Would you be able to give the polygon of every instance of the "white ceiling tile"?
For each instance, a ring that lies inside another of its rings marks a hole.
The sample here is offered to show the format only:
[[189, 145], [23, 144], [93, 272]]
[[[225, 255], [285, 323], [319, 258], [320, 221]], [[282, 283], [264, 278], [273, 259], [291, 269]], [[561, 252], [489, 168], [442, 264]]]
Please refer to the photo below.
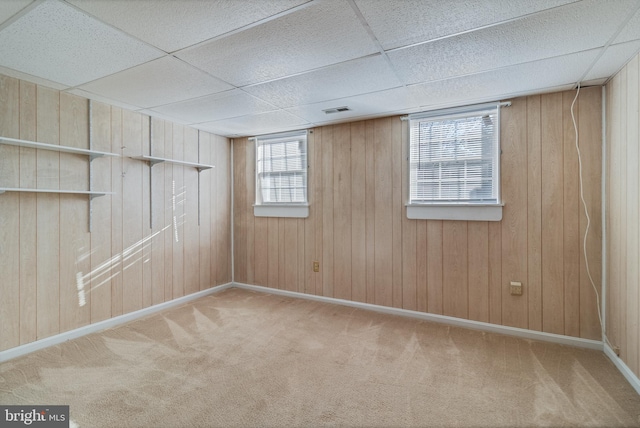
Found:
[[189, 49], [177, 53], [176, 56], [230, 83], [239, 86], [262, 82], [349, 60], [378, 52], [374, 43], [346, 1], [326, 1], [316, 3], [306, 8], [241, 32]]
[[598, 60], [592, 69], [588, 73], [585, 78], [585, 80], [591, 80], [601, 78], [607, 78], [612, 76], [621, 69], [623, 65], [636, 55], [640, 49], [640, 40], [619, 44], [609, 46], [603, 55]]
[[167, 104], [232, 89], [233, 87], [171, 56], [167, 56], [129, 69], [83, 85], [79, 88], [94, 93], [106, 96], [114, 97], [124, 102], [146, 108]]
[[116, 99], [95, 94], [76, 88], [74, 89], [70, 89], [66, 92], [103, 103], [113, 106], [133, 111], [139, 110], [139, 107], [134, 105], [128, 104], [120, 101]]
[[309, 1], [310, 0], [273, 0], [252, 2], [233, 0], [156, 0], [152, 1], [144, 0], [112, 1], [98, 0], [68, 0], [69, 2], [102, 20], [161, 49], [170, 52], [198, 43], [285, 11]]
[[219, 135], [228, 136], [234, 135], [251, 136], [277, 132], [308, 128], [311, 124], [302, 119], [282, 110], [270, 112], [261, 114], [238, 117], [222, 121], [216, 121], [199, 124], [199, 128]]
[[[548, 88], [556, 88], [568, 85], [573, 86], [596, 57], [599, 50], [595, 50], [527, 63], [467, 76], [441, 81], [410, 86], [407, 89], [420, 99], [423, 107], [460, 105], [493, 100], [519, 95], [539, 93]], [[554, 69], [554, 74], [548, 71]]]
[[405, 0], [400, 4], [395, 1], [356, 0], [357, 5], [376, 36], [385, 49], [395, 48], [454, 34], [521, 16], [572, 2], [576, 0], [463, 0], [453, 1], [431, 0]]
[[640, 9], [634, 15], [613, 42], [617, 44], [629, 41], [634, 40], [640, 39]]
[[[420, 106], [422, 99], [414, 93], [403, 87], [368, 94], [338, 99], [323, 102], [289, 108], [288, 111], [313, 123], [325, 123], [331, 121], [340, 121], [351, 118], [370, 117], [374, 115], [391, 114], [394, 112]], [[327, 114], [323, 110], [343, 106], [350, 107], [349, 111]]]
[[275, 107], [267, 103], [239, 90], [234, 90], [182, 102], [167, 105], [154, 108], [152, 110], [168, 116], [190, 121], [194, 123], [207, 122], [234, 117], [261, 113], [276, 110]]
[[0, 31], [0, 65], [70, 86], [75, 86], [162, 56], [162, 52], [130, 37], [108, 26], [93, 19], [70, 6], [54, 0], [48, 0], [33, 9]]
[[139, 109], [141, 110], [137, 110], [137, 112], [156, 118], [164, 120], [183, 125], [190, 125], [190, 123], [191, 122], [178, 119], [177, 118], [164, 115], [149, 109]]
[[448, 78], [585, 50], [603, 46], [615, 32], [635, 1], [627, 0], [608, 2], [585, 0], [508, 23], [412, 47], [389, 52], [389, 57], [403, 79], [408, 84]]
[[392, 69], [381, 55], [347, 62], [299, 75], [244, 88], [248, 92], [279, 107], [284, 108], [302, 104], [309, 104], [337, 98], [388, 89], [402, 85]]
[[1, 24], [10, 18], [23, 9], [28, 5], [34, 1], [32, 0], [12, 0], [8, 1], [6, 0], [1, 2], [0, 3], [0, 24]]
[[67, 89], [69, 86], [65, 85], [35, 76], [31, 75], [8, 68], [0, 66], [0, 74], [1, 74], [30, 82], [51, 88], [61, 90]]

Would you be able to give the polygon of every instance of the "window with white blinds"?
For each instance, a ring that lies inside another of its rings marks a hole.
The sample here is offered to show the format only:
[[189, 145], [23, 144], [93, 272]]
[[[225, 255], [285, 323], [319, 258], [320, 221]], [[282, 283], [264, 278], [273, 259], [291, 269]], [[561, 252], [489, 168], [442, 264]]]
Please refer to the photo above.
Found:
[[[421, 113], [409, 116], [410, 135], [409, 166], [409, 207], [431, 206], [429, 213], [416, 216], [417, 209], [412, 208], [411, 218], [476, 219], [456, 214], [452, 216], [443, 207], [473, 206], [477, 207], [500, 206], [500, 185], [499, 104], [495, 103], [490, 105], [475, 106]], [[501, 219], [501, 207], [498, 214], [491, 214], [487, 220]], [[482, 214], [479, 219], [485, 219]]]
[[[282, 207], [308, 205], [307, 190], [307, 173], [308, 169], [307, 154], [307, 131], [298, 131], [293, 133], [275, 134], [256, 137], [256, 206], [278, 206]], [[272, 216], [291, 216], [298, 217], [298, 215], [284, 215], [274, 214]]]
[[410, 118], [410, 204], [430, 203], [485, 204], [499, 204], [499, 148], [498, 107], [454, 114], [432, 115], [421, 118]]

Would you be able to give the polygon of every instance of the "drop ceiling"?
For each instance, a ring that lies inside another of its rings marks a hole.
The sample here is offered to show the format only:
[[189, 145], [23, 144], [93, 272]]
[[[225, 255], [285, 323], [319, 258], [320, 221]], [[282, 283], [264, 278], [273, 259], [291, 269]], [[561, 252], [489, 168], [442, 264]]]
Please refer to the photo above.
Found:
[[[513, 97], [574, 88], [579, 81], [583, 85], [601, 85], [640, 51], [640, 0], [175, 0], [1, 0], [0, 5], [0, 73], [229, 137], [254, 135]], [[350, 109], [329, 114], [322, 111], [346, 106]]]

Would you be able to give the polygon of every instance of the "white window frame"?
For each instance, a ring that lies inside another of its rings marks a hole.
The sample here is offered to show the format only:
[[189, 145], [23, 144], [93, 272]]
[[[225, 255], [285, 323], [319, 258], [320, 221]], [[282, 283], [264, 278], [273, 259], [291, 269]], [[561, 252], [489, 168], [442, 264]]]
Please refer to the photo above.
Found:
[[[510, 105], [510, 103], [490, 103], [431, 111], [412, 114], [407, 117], [408, 137], [407, 179], [409, 192], [407, 196], [407, 218], [412, 219], [453, 220], [486, 221], [502, 221], [502, 204], [500, 190], [500, 107], [504, 105]], [[477, 202], [467, 201], [443, 200], [421, 201], [412, 200], [411, 159], [411, 130], [412, 122], [426, 119], [433, 120], [466, 117], [472, 117], [492, 110], [495, 111], [496, 117], [495, 131], [496, 135], [496, 142], [493, 155], [494, 162], [493, 167], [492, 185], [496, 187], [496, 199], [485, 203], [481, 201]]]
[[[255, 144], [255, 163], [254, 167], [255, 175], [255, 193], [254, 216], [261, 217], [276, 217], [307, 218], [309, 214], [308, 173], [309, 166], [308, 161], [308, 131], [305, 130], [273, 134], [269, 134], [253, 137]], [[260, 146], [266, 143], [272, 143], [276, 141], [287, 141], [290, 140], [302, 140], [305, 149], [304, 182], [306, 186], [304, 192], [305, 202], [264, 202], [262, 199], [262, 191], [261, 178], [258, 165], [259, 159], [258, 155]]]

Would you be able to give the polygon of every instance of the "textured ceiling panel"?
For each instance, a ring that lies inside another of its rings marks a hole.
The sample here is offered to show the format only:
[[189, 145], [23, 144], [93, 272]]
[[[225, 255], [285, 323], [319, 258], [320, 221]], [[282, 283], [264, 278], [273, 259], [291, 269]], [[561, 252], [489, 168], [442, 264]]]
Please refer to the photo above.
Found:
[[374, 33], [385, 49], [395, 48], [454, 34], [487, 25], [492, 24], [568, 3], [576, 0], [463, 0], [453, 1], [431, 0], [403, 0], [401, 8], [396, 1], [356, 0], [356, 4], [369, 24]]
[[61, 90], [66, 89], [70, 86], [65, 85], [35, 76], [20, 72], [10, 68], [0, 66], [0, 74], [1, 74], [30, 82], [51, 88]]
[[[350, 97], [290, 108], [288, 111], [313, 123], [323, 123], [333, 121], [342, 121], [351, 118], [367, 117], [373, 115], [390, 114], [393, 112], [409, 109], [413, 107], [419, 107], [421, 103], [421, 97], [403, 87], [392, 89], [364, 95]], [[327, 114], [323, 110], [343, 106], [350, 107], [349, 111]]]
[[304, 9], [249, 29], [176, 54], [180, 58], [228, 82], [238, 86], [262, 82], [364, 56], [378, 51], [375, 45], [346, 1], [328, 1], [314, 4]]
[[640, 40], [638, 40], [610, 46], [596, 63], [586, 76], [584, 80], [587, 81], [596, 79], [609, 77], [616, 73], [622, 66], [640, 50]]
[[225, 136], [251, 136], [306, 128], [312, 125], [299, 118], [282, 110], [270, 112], [256, 115], [244, 116], [221, 121], [216, 121], [207, 123], [199, 124], [198, 128], [206, 131]]
[[111, 1], [99, 0], [67, 0], [71, 3], [102, 20], [159, 48], [169, 52], [195, 44], [282, 12], [307, 2], [309, 0], [267, 0], [255, 2], [232, 0], [156, 0], [152, 1], [146, 0]]
[[337, 98], [378, 91], [403, 85], [383, 57], [378, 55], [335, 65], [320, 70], [244, 88], [245, 90], [279, 107], [284, 108], [302, 104], [309, 104]]
[[0, 2], [0, 25], [7, 20], [17, 13], [32, 2], [34, 0], [12, 0], [8, 1], [6, 0]]
[[[456, 105], [503, 99], [509, 96], [538, 93], [548, 88], [560, 88], [568, 85], [572, 87], [600, 52], [596, 50], [527, 63], [458, 78], [412, 86], [408, 88], [416, 96], [420, 98], [422, 107], [445, 107]], [[555, 73], [548, 73], [552, 69]]]
[[212, 77], [173, 57], [167, 56], [81, 86], [80, 89], [101, 95], [115, 97], [124, 102], [145, 108], [167, 104], [228, 90], [233, 87]]
[[0, 64], [20, 71], [71, 86], [75, 86], [142, 63], [160, 57], [162, 52], [125, 35], [110, 27], [95, 20], [67, 5], [56, 1], [46, 1], [12, 23], [0, 32]]
[[640, 39], [640, 9], [634, 15], [616, 38], [614, 42], [616, 44], [634, 40]]
[[275, 107], [239, 90], [233, 90], [192, 100], [176, 103], [154, 108], [153, 110], [170, 117], [175, 117], [181, 120], [187, 120], [193, 123], [207, 122], [234, 117], [261, 113], [277, 109]]
[[554, 10], [542, 12], [527, 18], [497, 26], [408, 48], [391, 51], [389, 56], [401, 76], [407, 84], [447, 78], [556, 56], [590, 49], [602, 46], [612, 37], [621, 22], [637, 2], [622, 0], [614, 2], [586, 1], [570, 4]]
[[68, 90], [69, 93], [93, 100], [121, 108], [134, 111], [138, 109], [137, 106], [125, 103], [113, 98], [102, 96], [95, 94], [76, 88]]

